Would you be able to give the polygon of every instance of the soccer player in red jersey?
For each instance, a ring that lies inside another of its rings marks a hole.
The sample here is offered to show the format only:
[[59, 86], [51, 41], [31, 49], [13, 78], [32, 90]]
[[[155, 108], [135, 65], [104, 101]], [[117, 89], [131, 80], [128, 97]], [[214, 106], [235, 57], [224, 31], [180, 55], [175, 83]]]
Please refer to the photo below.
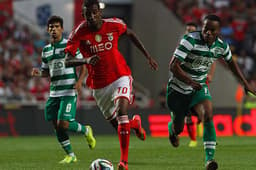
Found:
[[[135, 115], [132, 120], [129, 120], [127, 111], [128, 109], [128, 105], [132, 103], [132, 82], [131, 71], [122, 55], [118, 49], [118, 40], [121, 35], [127, 35], [139, 50], [143, 53], [152, 69], [157, 71], [158, 67], [157, 62], [152, 58], [143, 45], [132, 30], [130, 30], [122, 20], [117, 18], [113, 18], [103, 19], [101, 9], [100, 9], [98, 0], [85, 0], [83, 6], [83, 15], [86, 19], [71, 33], [67, 46], [65, 50], [66, 54], [66, 66], [73, 66], [85, 64], [88, 70], [88, 77], [86, 83], [93, 91], [93, 95], [98, 105], [104, 116], [117, 130], [119, 138], [121, 153], [121, 157], [118, 166], [118, 170], [128, 170], [128, 154], [129, 146], [130, 128], [134, 129], [136, 134], [140, 139], [145, 140], [145, 132], [141, 125], [141, 119], [139, 115]], [[78, 60], [73, 57], [77, 49], [78, 47], [85, 58]]]

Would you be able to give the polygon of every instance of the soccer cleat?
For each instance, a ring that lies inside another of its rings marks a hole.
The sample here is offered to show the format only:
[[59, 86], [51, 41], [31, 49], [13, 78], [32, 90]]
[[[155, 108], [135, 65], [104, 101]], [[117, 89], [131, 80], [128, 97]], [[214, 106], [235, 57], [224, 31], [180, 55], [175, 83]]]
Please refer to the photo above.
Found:
[[206, 170], [217, 170], [218, 169], [218, 165], [216, 161], [214, 160], [208, 160], [206, 164]]
[[85, 133], [85, 137], [87, 141], [88, 145], [90, 149], [94, 149], [96, 145], [96, 141], [93, 135], [93, 133], [92, 129], [88, 124], [86, 127], [85, 125], [86, 131], [88, 133]]
[[178, 147], [179, 145], [179, 136], [174, 134], [170, 135], [172, 134], [169, 134], [169, 139], [170, 143], [174, 146], [172, 147]]
[[197, 141], [195, 140], [191, 140], [189, 143], [189, 147], [196, 147], [197, 145]]
[[138, 115], [134, 115], [132, 119], [136, 121], [137, 121], [138, 125], [138, 129], [135, 129], [135, 133], [136, 135], [139, 139], [144, 141], [146, 138], [146, 133], [144, 129], [143, 127], [142, 129], [141, 121], [141, 117]]
[[121, 161], [122, 162], [119, 162], [118, 166], [118, 170], [128, 170], [128, 164]]
[[59, 162], [61, 164], [68, 164], [77, 162], [77, 160], [76, 156], [74, 156], [66, 155], [64, 159]]

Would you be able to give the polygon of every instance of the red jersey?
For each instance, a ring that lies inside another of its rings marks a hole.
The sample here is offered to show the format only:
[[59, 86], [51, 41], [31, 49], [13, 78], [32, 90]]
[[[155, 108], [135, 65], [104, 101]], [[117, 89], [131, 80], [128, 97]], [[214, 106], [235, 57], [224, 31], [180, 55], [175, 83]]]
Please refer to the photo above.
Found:
[[131, 75], [131, 72], [124, 58], [118, 49], [118, 42], [119, 36], [126, 32], [127, 28], [126, 24], [120, 19], [116, 18], [111, 18], [107, 19], [103, 19], [103, 23], [101, 28], [97, 31], [91, 31], [88, 27], [86, 21], [82, 22], [70, 35], [65, 52], [70, 52], [74, 57], [78, 47], [84, 58], [88, 58], [96, 54], [101, 58], [95, 66], [86, 64], [88, 71], [88, 76], [86, 82], [87, 86], [94, 89], [102, 88], [110, 84], [119, 78], [126, 75]]

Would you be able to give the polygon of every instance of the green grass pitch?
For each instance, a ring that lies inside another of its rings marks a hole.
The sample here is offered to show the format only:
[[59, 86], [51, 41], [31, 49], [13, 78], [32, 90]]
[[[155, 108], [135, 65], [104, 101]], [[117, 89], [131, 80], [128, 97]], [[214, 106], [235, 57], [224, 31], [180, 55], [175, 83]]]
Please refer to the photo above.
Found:
[[[79, 161], [77, 163], [69, 165], [61, 165], [57, 162], [64, 157], [64, 153], [58, 144], [55, 136], [41, 136], [39, 137], [6, 137], [0, 138], [0, 170], [83, 170], [88, 170], [91, 162], [98, 158], [104, 158], [110, 160], [114, 164], [115, 170], [119, 159], [119, 144], [117, 136], [96, 136], [97, 142], [96, 148], [92, 150], [89, 149], [85, 140], [82, 136], [72, 136], [70, 137], [73, 149], [77, 156]], [[129, 163], [129, 170], [204, 170], [204, 152], [201, 138], [198, 138], [199, 146], [195, 148], [189, 148], [187, 145], [189, 141], [188, 138], [181, 138], [179, 148], [173, 148], [169, 143], [168, 138], [153, 138], [149, 137], [143, 142], [139, 140], [132, 134], [130, 142]], [[219, 164], [219, 170], [256, 170], [256, 137], [220, 137], [216, 139], [218, 144], [215, 157]]]

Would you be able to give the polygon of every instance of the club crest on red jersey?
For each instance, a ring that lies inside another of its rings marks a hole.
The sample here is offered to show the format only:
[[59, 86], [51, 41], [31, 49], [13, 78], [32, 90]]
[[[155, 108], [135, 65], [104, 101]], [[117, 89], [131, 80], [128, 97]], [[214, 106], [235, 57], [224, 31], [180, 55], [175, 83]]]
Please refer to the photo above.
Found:
[[113, 34], [114, 33], [107, 33], [108, 39], [110, 41], [112, 41], [114, 39]]
[[98, 34], [96, 34], [95, 37], [95, 41], [99, 43], [100, 42], [102, 41], [102, 36]]

